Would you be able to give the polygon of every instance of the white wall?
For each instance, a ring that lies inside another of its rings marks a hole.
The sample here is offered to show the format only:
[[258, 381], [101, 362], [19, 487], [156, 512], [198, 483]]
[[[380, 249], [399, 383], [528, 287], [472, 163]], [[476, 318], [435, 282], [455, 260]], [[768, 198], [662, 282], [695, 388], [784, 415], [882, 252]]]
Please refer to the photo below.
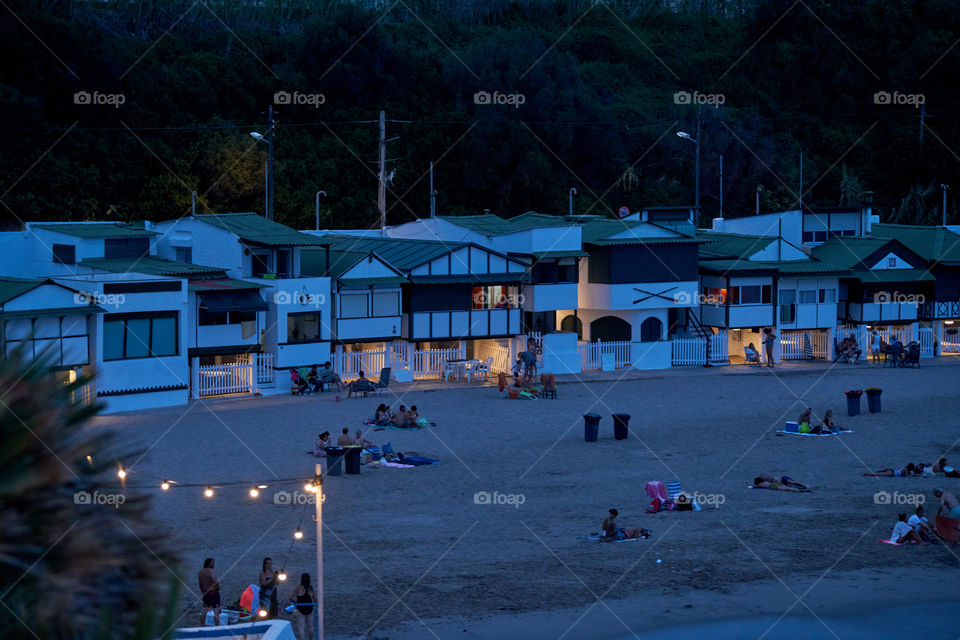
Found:
[[582, 324], [584, 341], [593, 341], [590, 332], [590, 324], [601, 317], [612, 316], [620, 318], [630, 323], [632, 331], [631, 340], [639, 342], [641, 325], [648, 317], [656, 317], [661, 321], [662, 331], [661, 339], [666, 340], [668, 328], [668, 310], [664, 308], [624, 311], [613, 311], [598, 309], [589, 309], [579, 308], [577, 314]]
[[577, 283], [560, 283], [558, 284], [526, 285], [522, 286], [523, 306], [524, 311], [538, 312], [573, 308], [578, 306], [578, 291], [579, 287]]
[[[157, 244], [159, 256], [171, 260], [175, 258], [175, 246], [192, 246], [192, 262], [199, 265], [217, 267], [227, 270], [228, 277], [241, 278], [249, 272], [250, 256], [244, 256], [244, 249], [234, 234], [200, 221], [194, 218], [183, 218], [178, 220], [157, 223], [154, 229], [162, 234]], [[192, 244], [186, 245], [188, 235]]]
[[798, 246], [802, 243], [802, 217], [799, 210], [792, 210], [783, 212], [763, 214], [738, 218], [713, 218], [713, 231], [748, 235], [777, 236], [779, 231], [783, 238]]
[[[618, 284], [606, 284], [586, 282], [581, 270], [581, 278], [578, 289], [579, 307], [591, 309], [626, 310], [691, 307], [697, 307], [697, 299], [684, 296], [678, 294], [698, 291], [698, 281], [690, 281]], [[662, 297], [649, 294], [661, 294]]]
[[573, 250], [578, 251], [582, 249], [582, 228], [576, 224], [568, 227], [547, 227], [531, 229], [492, 238], [493, 248], [504, 253], [529, 253], [549, 251], [562, 251]]

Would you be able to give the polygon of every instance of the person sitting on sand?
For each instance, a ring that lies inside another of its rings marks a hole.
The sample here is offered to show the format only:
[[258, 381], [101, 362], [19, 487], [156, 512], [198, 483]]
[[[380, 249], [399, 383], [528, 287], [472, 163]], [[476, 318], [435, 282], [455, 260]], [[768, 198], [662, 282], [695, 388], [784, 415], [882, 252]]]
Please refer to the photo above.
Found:
[[316, 457], [326, 457], [325, 447], [326, 448], [331, 446], [330, 439], [330, 435], [328, 431], [325, 431], [318, 435], [314, 445], [313, 451], [307, 453], [311, 453]]
[[[807, 487], [799, 483], [795, 483], [787, 477], [785, 475], [780, 481], [768, 475], [763, 475], [755, 478], [752, 485], [756, 488], [783, 491], [790, 491], [795, 492], [808, 491]], [[784, 483], [784, 479], [788, 480], [791, 484]]]
[[812, 412], [812, 408], [807, 408], [800, 416], [798, 419], [798, 431], [801, 433], [811, 433]]
[[863, 476], [876, 477], [896, 477], [900, 478], [905, 477], [910, 477], [920, 475], [921, 472], [919, 471], [914, 463], [909, 463], [906, 467], [899, 469], [885, 468], [877, 470], [873, 473], [864, 473]]
[[601, 526], [602, 531], [605, 538], [611, 538], [615, 537], [617, 530], [616, 519], [619, 514], [617, 509], [613, 508], [608, 510], [608, 515], [603, 520]]
[[923, 514], [923, 507], [918, 505], [915, 510], [914, 514], [910, 516], [907, 522], [919, 535], [924, 542], [936, 543], [940, 541], [936, 534], [934, 527]]
[[608, 542], [637, 538], [644, 538], [649, 537], [650, 532], [642, 527], [630, 528], [621, 528], [617, 526], [616, 521], [618, 514], [617, 509], [610, 509], [608, 516], [604, 518], [601, 526], [603, 531], [603, 536], [601, 541]]
[[385, 404], [381, 403], [377, 408], [374, 417], [374, 423], [379, 426], [385, 426], [390, 424], [391, 414], [389, 407]]
[[907, 517], [905, 513], [898, 514], [898, 520], [888, 541], [892, 543], [902, 544], [910, 541], [914, 541], [918, 544], [924, 544], [920, 536], [907, 522]]
[[318, 372], [320, 381], [324, 383], [329, 383], [336, 382], [338, 392], [342, 392], [342, 380], [339, 374], [334, 372], [329, 361], [328, 360]]
[[419, 416], [416, 405], [412, 405], [407, 412], [407, 423], [411, 426], [417, 426], [417, 422], [419, 418]]
[[832, 410], [827, 410], [821, 423], [811, 429], [811, 433], [820, 434], [832, 434], [840, 431], [834, 420]]
[[346, 427], [344, 427], [340, 436], [338, 437], [337, 446], [342, 447], [347, 446], [351, 446], [355, 444], [354, 440], [349, 434], [349, 429]]
[[402, 428], [406, 427], [408, 421], [407, 418], [407, 411], [405, 405], [400, 405], [398, 411], [394, 414], [392, 418], [392, 422], [393, 426], [398, 428]]
[[956, 519], [960, 519], [960, 503], [954, 495], [950, 492], [946, 492], [939, 488], [936, 488], [933, 493], [940, 501], [940, 506], [936, 515], [941, 515], [948, 518]]
[[933, 473], [937, 474], [941, 473], [947, 477], [956, 478], [960, 477], [960, 472], [949, 466], [946, 458], [940, 458], [936, 464], [932, 466]]
[[372, 447], [376, 445], [364, 437], [361, 429], [357, 429], [355, 433], [354, 444], [358, 445], [364, 448]]

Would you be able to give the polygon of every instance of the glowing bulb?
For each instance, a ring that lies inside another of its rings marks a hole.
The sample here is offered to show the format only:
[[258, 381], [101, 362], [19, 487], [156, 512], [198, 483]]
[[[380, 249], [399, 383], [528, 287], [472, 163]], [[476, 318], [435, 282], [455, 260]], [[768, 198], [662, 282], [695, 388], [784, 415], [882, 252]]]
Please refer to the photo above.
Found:
[[165, 480], [161, 483], [161, 489], [165, 491], [169, 490], [170, 486], [170, 485], [169, 481]]
[[259, 495], [259, 490], [256, 488], [251, 488], [249, 492], [249, 495], [253, 498], [257, 498]]
[[87, 462], [92, 466], [93, 465], [93, 461], [91, 456], [87, 454], [86, 458]]
[[257, 613], [259, 617], [263, 618], [267, 617], [268, 613], [266, 609], [260, 608]]
[[213, 488], [209, 486], [205, 489], [204, 493], [205, 497], [209, 498], [213, 497], [214, 493]]
[[268, 485], [264, 484], [257, 485], [257, 488], [260, 489], [264, 489], [268, 488]]
[[306, 483], [304, 486], [304, 490], [307, 492], [313, 492], [316, 490], [315, 489], [312, 483]]
[[298, 540], [302, 539], [304, 534], [303, 534], [302, 530], [298, 527], [295, 532], [294, 534], [294, 538]]
[[287, 580], [287, 575], [283, 569], [282, 568], [278, 575], [278, 580], [282, 582]]
[[120, 467], [117, 474], [119, 478], [123, 479], [126, 477], [127, 473], [122, 467]]

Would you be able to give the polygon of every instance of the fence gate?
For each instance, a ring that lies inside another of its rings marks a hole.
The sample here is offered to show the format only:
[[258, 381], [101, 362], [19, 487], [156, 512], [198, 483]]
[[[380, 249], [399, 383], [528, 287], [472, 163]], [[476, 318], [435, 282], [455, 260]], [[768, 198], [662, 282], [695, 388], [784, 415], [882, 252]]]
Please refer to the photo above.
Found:
[[199, 386], [198, 393], [200, 397], [206, 396], [245, 393], [251, 393], [254, 387], [253, 383], [254, 367], [250, 362], [244, 363], [209, 365], [199, 366]]

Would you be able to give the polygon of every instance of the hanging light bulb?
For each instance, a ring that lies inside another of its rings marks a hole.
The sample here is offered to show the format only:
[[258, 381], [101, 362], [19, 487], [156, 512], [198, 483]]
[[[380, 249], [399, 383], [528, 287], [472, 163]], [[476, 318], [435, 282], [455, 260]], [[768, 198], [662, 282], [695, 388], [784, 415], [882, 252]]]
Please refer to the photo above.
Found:
[[124, 479], [126, 477], [127, 473], [123, 468], [121, 465], [120, 467], [117, 474], [120, 479]]
[[266, 609], [262, 608], [260, 608], [257, 613], [257, 614], [260, 618], [264, 618], [267, 617], [268, 613]]
[[307, 492], [311, 492], [311, 493], [315, 491], [315, 486], [311, 483], [309, 482], [304, 485], [304, 490]]
[[205, 497], [209, 498], [213, 497], [214, 493], [214, 491], [212, 487], [211, 486], [207, 486], [204, 492]]
[[250, 497], [255, 498], [259, 497], [259, 490], [256, 488], [251, 488], [249, 492]]
[[259, 484], [261, 485], [257, 485], [257, 488], [262, 490], [268, 488], [268, 485], [264, 484]]
[[298, 540], [302, 539], [304, 534], [303, 534], [302, 530], [298, 527], [295, 532], [293, 537], [297, 540]]
[[161, 489], [165, 491], [169, 490], [170, 486], [170, 482], [167, 480], [163, 480], [161, 484]]
[[287, 575], [284, 569], [281, 569], [278, 575], [278, 580], [282, 582], [287, 580]]

